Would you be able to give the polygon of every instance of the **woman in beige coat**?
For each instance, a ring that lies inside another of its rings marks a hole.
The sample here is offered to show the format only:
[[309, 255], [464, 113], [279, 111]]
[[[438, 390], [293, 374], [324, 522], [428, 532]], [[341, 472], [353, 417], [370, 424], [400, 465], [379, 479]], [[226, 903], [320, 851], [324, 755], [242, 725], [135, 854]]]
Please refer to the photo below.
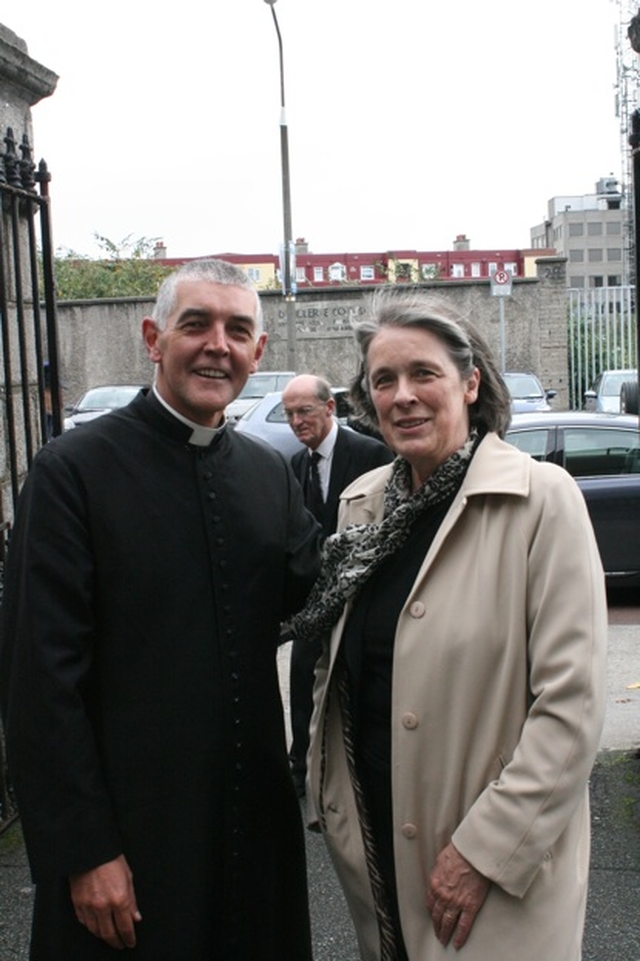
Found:
[[590, 833], [587, 782], [598, 745], [604, 711], [606, 608], [602, 568], [584, 501], [572, 478], [560, 468], [533, 460], [501, 440], [509, 421], [509, 395], [478, 332], [421, 294], [376, 293], [370, 314], [355, 329], [364, 364], [359, 400], [398, 456], [393, 464], [364, 475], [342, 493], [341, 532], [327, 542], [323, 572], [308, 606], [293, 626], [301, 637], [333, 630], [319, 667], [309, 769], [311, 796], [355, 922], [362, 958], [370, 961], [437, 961], [457, 955], [470, 961], [579, 961], [588, 875]]

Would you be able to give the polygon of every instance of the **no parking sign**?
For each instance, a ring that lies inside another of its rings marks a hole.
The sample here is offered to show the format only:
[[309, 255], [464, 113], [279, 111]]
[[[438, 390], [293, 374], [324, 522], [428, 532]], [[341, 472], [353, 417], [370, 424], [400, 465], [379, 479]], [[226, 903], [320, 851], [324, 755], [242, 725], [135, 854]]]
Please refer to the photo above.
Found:
[[[503, 298], [511, 295], [512, 289], [512, 276], [511, 271], [504, 269], [497, 269], [491, 273], [491, 295]], [[499, 307], [500, 331], [501, 355], [501, 371], [505, 372], [506, 354], [505, 313], [504, 300], [499, 300]]]
[[504, 269], [497, 269], [491, 275], [491, 294], [495, 296], [510, 296], [512, 292], [512, 276], [511, 271]]

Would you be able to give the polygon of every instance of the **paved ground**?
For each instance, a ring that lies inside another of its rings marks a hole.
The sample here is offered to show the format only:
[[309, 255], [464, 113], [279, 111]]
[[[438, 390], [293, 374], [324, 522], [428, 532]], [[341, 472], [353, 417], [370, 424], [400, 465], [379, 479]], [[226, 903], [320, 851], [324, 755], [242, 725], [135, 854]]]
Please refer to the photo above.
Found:
[[[640, 625], [617, 624], [610, 626], [607, 716], [601, 747], [591, 780], [593, 838], [589, 901], [585, 934], [583, 961], [640, 961], [640, 689], [633, 686], [640, 681]], [[315, 961], [358, 961], [359, 957], [352, 925], [320, 836], [308, 833], [307, 842]], [[0, 836], [0, 961], [27, 961], [32, 892], [19, 823]], [[287, 652], [283, 650], [280, 660], [283, 687], [286, 692]], [[545, 958], [540, 961], [564, 961], [559, 958]]]

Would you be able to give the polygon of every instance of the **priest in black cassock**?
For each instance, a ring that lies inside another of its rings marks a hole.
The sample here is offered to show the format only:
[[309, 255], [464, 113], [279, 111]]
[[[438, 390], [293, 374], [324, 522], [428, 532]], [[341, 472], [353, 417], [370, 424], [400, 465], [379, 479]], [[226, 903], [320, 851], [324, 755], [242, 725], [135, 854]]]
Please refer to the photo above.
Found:
[[287, 463], [274, 449], [225, 427], [224, 410], [256, 368], [265, 344], [258, 296], [243, 271], [221, 261], [193, 261], [163, 282], [152, 318], [143, 320], [143, 338], [157, 372], [154, 387], [124, 408], [56, 438], [40, 451], [25, 483], [10, 544], [1, 614], [0, 681], [9, 760], [36, 890], [31, 961], [107, 961], [118, 948], [140, 961], [308, 961], [311, 957], [303, 836], [299, 807], [289, 772], [276, 660], [280, 623], [301, 606], [318, 570], [318, 531]]

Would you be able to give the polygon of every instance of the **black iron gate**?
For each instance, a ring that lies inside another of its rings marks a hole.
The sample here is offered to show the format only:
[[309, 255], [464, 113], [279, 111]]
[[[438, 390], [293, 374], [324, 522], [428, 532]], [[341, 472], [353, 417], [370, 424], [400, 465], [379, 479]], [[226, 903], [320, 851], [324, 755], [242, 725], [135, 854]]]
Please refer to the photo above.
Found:
[[[48, 188], [50, 178], [43, 160], [36, 170], [27, 136], [17, 145], [12, 129], [8, 128], [4, 137], [4, 150], [0, 155], [0, 441], [4, 470], [0, 500], [0, 601], [1, 605], [5, 554], [21, 484], [39, 447], [61, 429], [61, 408], [50, 212]], [[6, 771], [2, 731], [0, 725], [0, 828], [15, 814]]]

